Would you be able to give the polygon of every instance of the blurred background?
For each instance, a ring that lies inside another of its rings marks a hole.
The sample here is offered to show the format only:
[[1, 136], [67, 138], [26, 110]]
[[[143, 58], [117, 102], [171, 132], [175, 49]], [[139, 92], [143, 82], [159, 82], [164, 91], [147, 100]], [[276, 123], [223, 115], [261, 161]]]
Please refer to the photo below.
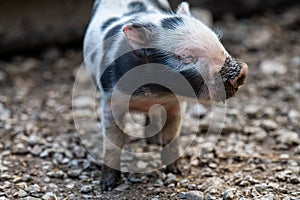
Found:
[[[83, 35], [89, 20], [93, 0], [87, 0], [83, 1], [75, 0], [54, 0], [48, 1], [30, 0], [24, 1], [12, 0], [8, 1], [4, 0], [0, 0], [0, 55], [9, 55], [17, 52], [30, 53], [29, 51], [55, 45], [63, 47], [71, 45], [80, 46], [82, 42]], [[278, 12], [289, 6], [299, 6], [299, 0], [267, 0], [263, 1], [257, 0], [189, 0], [192, 7], [201, 7], [210, 11], [215, 20], [222, 20], [226, 15], [231, 14], [236, 17], [248, 17], [255, 14], [265, 12]], [[171, 0], [173, 9], [180, 3], [180, 0]]]

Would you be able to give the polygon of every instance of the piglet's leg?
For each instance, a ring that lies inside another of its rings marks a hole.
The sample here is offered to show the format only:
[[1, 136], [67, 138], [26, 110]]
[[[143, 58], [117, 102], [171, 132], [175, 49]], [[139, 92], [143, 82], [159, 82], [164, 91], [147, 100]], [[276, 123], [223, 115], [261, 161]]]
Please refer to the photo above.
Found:
[[123, 126], [123, 121], [124, 113], [120, 114], [117, 118], [114, 118], [112, 114], [110, 103], [106, 103], [104, 110], [104, 116], [102, 117], [103, 123], [101, 123], [105, 126], [104, 149], [104, 158], [102, 168], [101, 188], [104, 192], [104, 190], [111, 190], [119, 184], [121, 180], [120, 163], [120, 159], [121, 153], [126, 136], [122, 131], [123, 127], [118, 127], [115, 120], [119, 120], [118, 124]]
[[163, 141], [163, 146], [164, 146], [161, 154], [162, 158], [162, 162], [167, 165], [167, 169], [166, 167], [167, 172], [178, 173], [176, 174], [180, 173], [180, 172], [177, 166], [177, 161], [179, 157], [179, 150], [178, 139], [180, 132], [182, 117], [182, 115], [185, 110], [185, 103], [180, 109], [180, 103], [177, 102], [167, 108], [167, 118], [166, 123], [162, 131]]
[[153, 144], [162, 145], [163, 143], [163, 139], [161, 131], [163, 127], [163, 118], [165, 115], [163, 112], [162, 108], [156, 108], [158, 109], [153, 109], [153, 110], [150, 117], [149, 113], [146, 114], [146, 121], [145, 126], [146, 124], [145, 130], [146, 142], [149, 144]]

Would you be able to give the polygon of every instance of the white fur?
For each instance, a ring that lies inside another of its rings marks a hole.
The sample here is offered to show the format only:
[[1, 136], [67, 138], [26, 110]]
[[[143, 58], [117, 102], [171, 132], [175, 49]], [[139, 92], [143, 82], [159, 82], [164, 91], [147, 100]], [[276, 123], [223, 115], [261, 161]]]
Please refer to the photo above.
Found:
[[[84, 42], [84, 56], [88, 71], [94, 78], [97, 82], [98, 87], [101, 87], [100, 80], [101, 74], [105, 68], [105, 66], [100, 66], [105, 49], [103, 49], [103, 40], [106, 34], [110, 30], [109, 26], [104, 32], [101, 31], [101, 27], [105, 21], [113, 17], [118, 17], [121, 19], [110, 25], [112, 27], [118, 24], [122, 24], [133, 17], [141, 24], [150, 23], [154, 24], [158, 27], [153, 31], [156, 39], [147, 47], [158, 48], [173, 52], [183, 52], [184, 56], [191, 51], [198, 52], [199, 60], [198, 66], [209, 67], [211, 75], [218, 72], [221, 68], [227, 56], [229, 55], [219, 40], [218, 35], [200, 21], [190, 16], [189, 15], [189, 8], [187, 3], [183, 3], [179, 6], [178, 11], [179, 16], [183, 19], [184, 25], [176, 27], [176, 30], [167, 30], [161, 27], [161, 20], [165, 18], [177, 16], [174, 14], [170, 14], [162, 13], [147, 0], [102, 0], [87, 30]], [[143, 2], [152, 13], [143, 13], [132, 16], [122, 16], [129, 11], [128, 8], [128, 4], [134, 1], [138, 1]], [[107, 54], [109, 63], [113, 62], [119, 55], [117, 55], [118, 50], [124, 37], [124, 33], [120, 32], [120, 34], [113, 37], [115, 41]], [[95, 50], [98, 51], [94, 62], [90, 62], [91, 52]], [[170, 7], [167, 0], [159, 0], [161, 4], [167, 8]], [[204, 70], [200, 68], [199, 71]]]

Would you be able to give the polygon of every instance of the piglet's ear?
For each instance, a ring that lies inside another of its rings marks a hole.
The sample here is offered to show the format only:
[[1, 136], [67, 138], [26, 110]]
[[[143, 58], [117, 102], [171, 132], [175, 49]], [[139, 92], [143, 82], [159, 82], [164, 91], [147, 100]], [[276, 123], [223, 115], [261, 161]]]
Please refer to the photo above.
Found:
[[123, 31], [128, 42], [132, 48], [132, 49], [137, 50], [135, 49], [147, 48], [151, 41], [153, 37], [153, 33], [150, 28], [139, 24], [130, 24], [123, 26]]
[[180, 49], [175, 49], [175, 53], [180, 61], [187, 64], [194, 64], [198, 62], [199, 60], [203, 60], [205, 57], [205, 52], [199, 49], [194, 49], [178, 48]]
[[186, 2], [182, 2], [178, 7], [176, 14], [179, 15], [184, 15], [191, 16], [190, 7], [189, 9], [189, 4]]

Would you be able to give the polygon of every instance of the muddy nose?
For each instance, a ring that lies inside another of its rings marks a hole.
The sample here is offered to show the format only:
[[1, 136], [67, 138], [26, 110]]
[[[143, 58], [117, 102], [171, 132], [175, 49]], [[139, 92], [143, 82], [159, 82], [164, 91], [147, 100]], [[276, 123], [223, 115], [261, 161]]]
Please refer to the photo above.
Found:
[[240, 66], [241, 66], [241, 70], [238, 76], [233, 79], [230, 80], [231, 85], [235, 88], [237, 88], [242, 85], [243, 85], [246, 79], [248, 71], [248, 67], [247, 64], [243, 63], [241, 63]]

